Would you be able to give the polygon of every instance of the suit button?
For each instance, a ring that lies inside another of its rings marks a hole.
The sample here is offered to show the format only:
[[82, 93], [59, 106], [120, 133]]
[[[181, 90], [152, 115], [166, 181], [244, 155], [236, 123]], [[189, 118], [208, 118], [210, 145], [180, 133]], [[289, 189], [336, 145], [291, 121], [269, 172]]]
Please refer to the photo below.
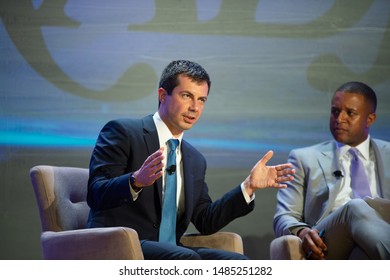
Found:
[[153, 227], [157, 229], [158, 227], [159, 229], [159, 224], [155, 223], [153, 223]]

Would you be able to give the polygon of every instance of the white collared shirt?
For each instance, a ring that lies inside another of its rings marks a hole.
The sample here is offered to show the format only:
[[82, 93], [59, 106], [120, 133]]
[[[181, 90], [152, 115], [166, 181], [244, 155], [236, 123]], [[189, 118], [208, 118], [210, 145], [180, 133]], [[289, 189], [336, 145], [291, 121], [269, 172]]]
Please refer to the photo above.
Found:
[[[184, 202], [185, 203], [183, 187], [183, 180], [182, 182], [183, 175], [182, 164], [181, 143], [184, 132], [177, 138], [179, 141], [179, 145], [177, 149], [176, 160], [177, 161], [176, 168], [178, 176], [177, 177], [177, 199], [178, 211], [179, 215], [183, 213], [185, 208]], [[153, 115], [153, 119], [155, 123], [159, 137], [160, 147], [164, 146], [166, 147], [164, 151], [165, 155], [164, 155], [167, 160], [167, 153], [169, 149], [166, 144], [169, 139], [174, 138], [168, 128], [165, 124], [161, 119], [158, 112]], [[248, 204], [255, 199], [254, 193], [251, 198], [246, 192], [244, 188], [242, 182], [241, 188], [243, 195], [245, 199]], [[163, 192], [164, 194], [165, 182], [165, 173], [163, 179]]]
[[[182, 157], [181, 148], [181, 144], [184, 132], [177, 138], [174, 139], [179, 139], [179, 144], [176, 150], [176, 161], [177, 183], [177, 198], [178, 214], [179, 216], [184, 213], [185, 209], [185, 205], [183, 181]], [[160, 147], [164, 147], [164, 159], [163, 163], [165, 168], [169, 148], [167, 144], [167, 140], [174, 138], [172, 134], [166, 124], [162, 121], [158, 111], [153, 115], [153, 120], [155, 124], [157, 131], [159, 139], [159, 143]], [[241, 188], [243, 195], [245, 199], [248, 204], [255, 199], [255, 193], [250, 197], [246, 192], [244, 188], [243, 183], [241, 183]], [[164, 195], [165, 187], [165, 179], [166, 173], [165, 171], [162, 177], [162, 195]], [[134, 201], [139, 196], [130, 186], [131, 193]]]
[[[164, 158], [163, 162], [165, 167], [166, 165], [167, 157], [169, 150], [167, 143], [170, 139], [174, 138], [179, 140], [179, 144], [176, 150], [176, 161], [177, 183], [177, 204], [179, 217], [184, 211], [184, 202], [183, 179], [182, 181], [183, 176], [182, 163], [181, 142], [183, 137], [184, 132], [177, 138], [173, 137], [173, 136], [166, 124], [162, 121], [158, 112], [153, 115], [153, 119], [156, 127], [159, 139], [159, 143], [160, 147], [164, 147]], [[162, 195], [164, 198], [165, 186], [165, 182], [166, 170], [162, 178]]]
[[[338, 208], [347, 202], [353, 197], [352, 193], [351, 184], [351, 172], [350, 172], [352, 156], [349, 152], [351, 146], [337, 143], [338, 147], [339, 161], [339, 165], [343, 176], [341, 179], [340, 191], [336, 198], [335, 204], [333, 210]], [[358, 155], [359, 159], [363, 162], [369, 181], [372, 197], [378, 197], [378, 189], [379, 187], [377, 175], [375, 154], [370, 146], [370, 136], [368, 136], [366, 140], [357, 146], [356, 147], [359, 151]]]

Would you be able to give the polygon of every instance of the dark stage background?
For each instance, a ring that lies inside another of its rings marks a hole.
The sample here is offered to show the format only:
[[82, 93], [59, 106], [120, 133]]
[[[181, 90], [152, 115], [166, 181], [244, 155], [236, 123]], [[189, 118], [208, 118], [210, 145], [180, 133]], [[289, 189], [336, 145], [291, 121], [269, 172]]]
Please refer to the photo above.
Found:
[[[215, 199], [241, 182], [258, 159], [270, 148], [276, 152], [271, 164], [284, 162], [290, 150], [329, 139], [328, 118], [331, 95], [337, 86], [349, 80], [359, 80], [370, 84], [376, 91], [379, 99], [378, 118], [372, 130], [372, 136], [390, 141], [390, 35], [389, 31], [390, 0], [294, 0], [237, 1], [233, 0], [162, 1], [44, 0], [0, 0], [0, 259], [41, 259], [39, 215], [29, 177], [29, 168], [39, 164], [87, 167], [92, 149], [100, 128], [111, 119], [121, 117], [139, 117], [155, 112], [157, 105], [157, 81], [163, 67], [173, 59], [189, 59], [197, 61], [207, 69], [213, 81], [210, 97], [202, 118], [195, 128], [185, 134], [186, 139], [204, 153], [209, 164], [207, 177], [212, 197]], [[273, 239], [272, 220], [275, 207], [275, 190], [266, 190], [257, 192], [255, 212], [235, 221], [224, 229], [237, 232], [243, 237], [246, 254], [255, 259], [269, 259], [269, 242]]]

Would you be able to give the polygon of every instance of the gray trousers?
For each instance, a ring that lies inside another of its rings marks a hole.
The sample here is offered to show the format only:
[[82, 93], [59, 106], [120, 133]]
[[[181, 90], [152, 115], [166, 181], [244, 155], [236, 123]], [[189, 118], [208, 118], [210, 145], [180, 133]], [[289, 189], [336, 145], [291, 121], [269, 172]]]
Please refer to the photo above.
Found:
[[390, 201], [379, 198], [374, 199], [366, 197], [365, 199], [353, 199], [343, 206], [336, 210], [315, 226], [316, 229], [325, 231], [323, 239], [328, 248], [325, 259], [390, 259]]

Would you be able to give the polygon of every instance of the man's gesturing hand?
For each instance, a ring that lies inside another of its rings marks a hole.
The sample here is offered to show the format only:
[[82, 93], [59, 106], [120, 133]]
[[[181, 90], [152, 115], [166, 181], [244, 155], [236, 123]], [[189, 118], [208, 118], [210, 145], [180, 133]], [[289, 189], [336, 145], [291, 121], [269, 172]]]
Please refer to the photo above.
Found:
[[135, 187], [144, 187], [152, 185], [153, 183], [163, 175], [163, 164], [164, 154], [163, 156], [164, 147], [161, 148], [149, 156], [145, 161], [139, 170], [135, 171], [133, 174], [135, 178]]
[[271, 159], [273, 155], [273, 151], [268, 151], [255, 165], [246, 179], [245, 178], [244, 185], [245, 189], [250, 197], [257, 189], [270, 188], [285, 188], [288, 186], [284, 183], [294, 179], [293, 174], [295, 173], [295, 169], [292, 169], [292, 165], [289, 163], [280, 164], [275, 166], [266, 166], [267, 162]]

